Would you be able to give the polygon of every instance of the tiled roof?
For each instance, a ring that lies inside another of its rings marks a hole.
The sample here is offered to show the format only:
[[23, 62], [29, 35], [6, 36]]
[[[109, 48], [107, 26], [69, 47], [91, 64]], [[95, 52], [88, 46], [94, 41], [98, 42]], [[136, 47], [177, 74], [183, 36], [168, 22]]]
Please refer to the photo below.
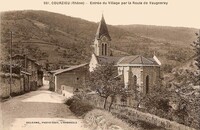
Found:
[[96, 38], [99, 39], [103, 36], [107, 36], [109, 39], [110, 41], [111, 39], [111, 38], [109, 34], [107, 26], [104, 18], [102, 14], [102, 18], [99, 24], [96, 35]]
[[96, 56], [99, 64], [112, 64], [110, 63], [118, 64], [116, 63], [120, 60], [119, 59], [123, 58], [121, 57], [106, 56]]
[[84, 66], [88, 65], [88, 63], [84, 63], [86, 64], [75, 65], [77, 66], [71, 66], [70, 68], [64, 69], [59, 69], [54, 71], [50, 71], [55, 74], [55, 75], [60, 74], [64, 72], [70, 71], [76, 69], [77, 69]]
[[139, 66], [154, 66], [159, 64], [152, 58], [146, 58], [142, 56], [138, 55], [135, 56], [127, 56], [123, 57], [119, 60], [117, 64], [120, 65], [129, 65], [127, 66], [131, 65], [130, 66], [134, 65]]

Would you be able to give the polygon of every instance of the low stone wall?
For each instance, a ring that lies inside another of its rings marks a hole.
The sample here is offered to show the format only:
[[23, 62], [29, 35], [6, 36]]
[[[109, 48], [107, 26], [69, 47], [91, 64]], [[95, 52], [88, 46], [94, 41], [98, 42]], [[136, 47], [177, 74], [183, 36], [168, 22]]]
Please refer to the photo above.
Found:
[[0, 85], [0, 97], [2, 98], [6, 98], [10, 96], [10, 91], [12, 96], [12, 94], [15, 95], [22, 92], [21, 85], [20, 76], [14, 75], [13, 74], [12, 81], [11, 87], [12, 86], [10, 89], [10, 77], [6, 75], [1, 75], [0, 78], [0, 82], [1, 80]]
[[102, 110], [95, 109], [91, 111], [90, 111], [86, 114], [84, 118], [84, 122], [86, 125], [86, 127], [88, 127], [93, 130], [137, 130], [139, 129], [135, 128], [130, 127], [130, 126], [119, 119], [115, 117], [110, 113], [106, 111]]
[[125, 107], [114, 104], [113, 107], [112, 112], [119, 112], [120, 110], [120, 114], [125, 115], [127, 116], [127, 112], [128, 114], [129, 119], [132, 120], [136, 119], [144, 121], [149, 123], [154, 124], [157, 126], [159, 126], [167, 129], [174, 130], [195, 130], [195, 129], [178, 123], [173, 121], [168, 120], [163, 118], [158, 117], [158, 116], [147, 113], [142, 112], [134, 109], [133, 108]]
[[[130, 120], [134, 120], [136, 119], [144, 121], [155, 125], [158, 126], [168, 129], [173, 130], [196, 130], [196, 129], [180, 124], [176, 122], [172, 121], [162, 118], [158, 117], [158, 116], [147, 113], [142, 112], [130, 107], [128, 107], [116, 104], [113, 104], [112, 107], [111, 112], [116, 113], [127, 116]], [[91, 104], [100, 108], [103, 108], [103, 100], [99, 101], [101, 100], [96, 101], [92, 100], [94, 101], [90, 101]], [[106, 108], [108, 108], [109, 104], [108, 102]], [[93, 99], [95, 99], [94, 97]]]

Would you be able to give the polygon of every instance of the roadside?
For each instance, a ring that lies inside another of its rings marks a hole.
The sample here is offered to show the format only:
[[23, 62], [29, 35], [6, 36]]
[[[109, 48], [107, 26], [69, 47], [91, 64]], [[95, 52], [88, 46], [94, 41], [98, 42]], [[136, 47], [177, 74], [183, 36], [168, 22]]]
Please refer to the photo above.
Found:
[[2, 108], [3, 126], [3, 130], [12, 130], [16, 129], [25, 130], [46, 129], [50, 130], [53, 129], [65, 130], [67, 129], [88, 130], [83, 126], [82, 119], [77, 118], [69, 109], [64, 103], [66, 98], [56, 93], [48, 91], [47, 89], [48, 87], [44, 85], [45, 86], [39, 89], [40, 90], [30, 92], [20, 96], [15, 97], [11, 99], [1, 103]]

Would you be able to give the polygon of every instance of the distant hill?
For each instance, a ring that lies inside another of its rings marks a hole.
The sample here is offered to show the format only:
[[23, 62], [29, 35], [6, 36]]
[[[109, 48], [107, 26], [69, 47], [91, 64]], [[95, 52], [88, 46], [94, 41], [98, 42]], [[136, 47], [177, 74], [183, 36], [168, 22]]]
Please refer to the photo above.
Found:
[[[83, 63], [89, 61], [92, 50], [91, 45], [93, 43], [94, 37], [99, 23], [90, 22], [79, 18], [75, 18], [68, 16], [60, 14], [44, 11], [38, 11], [29, 10], [25, 11], [20, 11], [2, 12], [1, 15], [2, 19], [1, 24], [1, 31], [2, 29], [1, 38], [1, 48], [4, 48], [5, 52], [4, 52], [8, 57], [9, 43], [10, 38], [9, 31], [14, 31], [13, 38], [13, 53], [16, 54], [20, 53], [22, 54], [26, 53], [27, 55], [36, 59], [43, 64], [47, 62], [51, 64], [55, 68], [61, 65], [70, 65]], [[197, 29], [184, 28], [166, 27], [139, 25], [113, 26], [107, 25], [112, 39], [112, 45], [111, 45], [114, 56], [115, 55], [141, 54], [145, 56], [152, 56], [155, 50], [157, 56], [159, 57], [164, 65], [162, 66], [165, 71], [171, 71], [173, 67], [185, 62], [189, 59], [194, 55], [193, 51], [190, 46], [195, 37], [194, 33]]]
[[188, 47], [191, 42], [197, 37], [193, 34], [199, 31], [198, 30], [194, 28], [178, 27], [161, 26], [147, 25], [121, 25], [117, 27], [119, 27], [128, 31], [132, 33], [138, 34], [138, 35], [150, 38], [155, 40], [156, 41], [163, 41], [172, 42], [181, 46], [186, 46]]
[[[170, 67], [170, 68], [178, 65], [179, 66], [183, 63], [184, 63], [191, 59], [194, 55], [193, 47], [191, 45], [196, 39], [195, 33], [199, 31], [198, 30], [194, 28], [178, 27], [158, 26], [150, 25], [119, 25], [118, 27], [127, 31], [130, 33], [133, 33], [143, 37], [146, 38], [153, 40], [156, 43], [149, 45], [150, 49], [154, 50], [166, 68]], [[169, 66], [172, 65], [171, 67]]]

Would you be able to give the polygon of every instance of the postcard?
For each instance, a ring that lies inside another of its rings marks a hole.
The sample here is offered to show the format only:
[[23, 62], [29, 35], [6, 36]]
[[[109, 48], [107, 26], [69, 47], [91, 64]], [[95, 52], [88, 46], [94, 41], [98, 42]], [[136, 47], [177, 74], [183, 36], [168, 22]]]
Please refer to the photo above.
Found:
[[17, 0], [1, 0], [0, 5], [0, 124], [0, 130], [96, 130], [196, 130], [200, 129], [200, 25], [199, 9], [200, 1], [178, 0]]

